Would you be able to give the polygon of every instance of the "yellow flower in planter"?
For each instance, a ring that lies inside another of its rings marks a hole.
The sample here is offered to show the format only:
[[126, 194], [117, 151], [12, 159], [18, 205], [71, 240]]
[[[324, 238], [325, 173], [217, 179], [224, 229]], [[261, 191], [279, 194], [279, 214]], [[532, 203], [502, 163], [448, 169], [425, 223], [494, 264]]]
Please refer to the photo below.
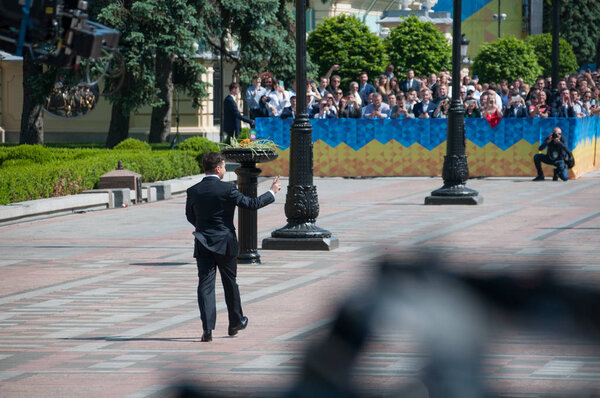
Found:
[[237, 141], [237, 139], [232, 137], [229, 144], [225, 143], [219, 143], [221, 150], [248, 149], [253, 153], [269, 151], [277, 151], [277, 146], [272, 140], [266, 139], [250, 140], [252, 139], [245, 139], [241, 141]]

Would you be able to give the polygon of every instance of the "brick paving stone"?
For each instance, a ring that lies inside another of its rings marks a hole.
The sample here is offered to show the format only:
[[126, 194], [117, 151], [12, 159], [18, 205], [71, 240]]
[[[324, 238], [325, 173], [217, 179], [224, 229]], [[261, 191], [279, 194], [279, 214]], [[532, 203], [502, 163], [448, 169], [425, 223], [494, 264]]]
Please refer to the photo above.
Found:
[[[251, 319], [248, 328], [233, 338], [227, 336], [227, 320], [222, 290], [217, 279], [218, 318], [213, 343], [200, 343], [201, 328], [196, 302], [196, 269], [192, 254], [192, 229], [184, 217], [185, 197], [125, 208], [71, 215], [0, 227], [0, 396], [5, 397], [63, 396], [110, 397], [166, 397], [168, 386], [183, 379], [205, 385], [208, 391], [224, 396], [250, 397], [282, 394], [298, 376], [308, 347], [325, 337], [338, 307], [347, 296], [365, 290], [372, 282], [381, 255], [409, 256], [426, 251], [444, 258], [444, 267], [455, 272], [494, 274], [501, 272], [527, 274], [539, 264], [556, 272], [563, 280], [600, 290], [600, 172], [591, 173], [575, 181], [534, 183], [522, 178], [469, 180], [469, 186], [478, 190], [486, 200], [482, 206], [423, 206], [424, 197], [441, 186], [440, 178], [315, 179], [321, 208], [318, 223], [340, 238], [340, 248], [331, 252], [261, 251], [262, 265], [240, 265], [238, 273], [245, 314]], [[482, 359], [482, 372], [489, 387], [503, 397], [551, 397], [600, 388], [600, 343], [558, 338], [534, 331], [524, 332], [507, 327], [492, 336]], [[399, 386], [419, 388], [417, 378], [431, 357], [414, 331], [398, 328], [392, 331], [378, 327], [356, 364], [353, 380], [365, 395], [394, 395]], [[285, 194], [279, 194], [273, 205], [259, 211], [258, 228], [259, 241], [284, 224]], [[262, 180], [259, 190], [267, 189], [270, 181]]]

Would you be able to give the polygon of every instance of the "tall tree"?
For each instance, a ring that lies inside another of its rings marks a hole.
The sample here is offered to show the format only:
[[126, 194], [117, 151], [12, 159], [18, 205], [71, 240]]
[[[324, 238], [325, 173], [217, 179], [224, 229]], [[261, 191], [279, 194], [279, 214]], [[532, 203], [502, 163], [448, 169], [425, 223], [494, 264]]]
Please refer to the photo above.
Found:
[[[600, 7], [597, 0], [561, 0], [560, 21], [560, 36], [568, 41], [573, 47], [579, 65], [595, 61], [600, 63]], [[543, 11], [544, 15], [543, 26], [543, 31], [549, 33], [552, 31], [552, 0], [545, 0]]]
[[512, 36], [508, 36], [483, 45], [474, 59], [472, 70], [473, 74], [479, 75], [480, 80], [486, 82], [498, 82], [504, 79], [511, 81], [517, 78], [522, 78], [526, 83], [531, 84], [542, 74], [542, 67], [538, 64], [536, 55], [533, 48], [527, 43]]
[[196, 45], [195, 35], [202, 30], [202, 25], [196, 16], [196, 10], [185, 0], [145, 0], [136, 3], [140, 10], [146, 10], [140, 13], [139, 28], [152, 38], [152, 42], [155, 48], [155, 77], [157, 94], [160, 102], [153, 106], [151, 120], [149, 142], [165, 142], [170, 134], [174, 84], [173, 79], [173, 69], [176, 58], [180, 67], [186, 69], [189, 73], [179, 75], [178, 84], [185, 87], [195, 100], [194, 104], [199, 104], [199, 99], [206, 96], [206, 85], [199, 85], [195, 84], [199, 76], [207, 71], [202, 65], [194, 60]]
[[106, 81], [106, 89], [113, 92], [108, 96], [112, 104], [111, 120], [107, 137], [106, 146], [110, 149], [129, 136], [130, 113], [145, 105], [156, 105], [161, 103], [157, 95], [155, 85], [154, 61], [155, 47], [152, 36], [147, 34], [140, 27], [140, 22], [146, 19], [148, 10], [143, 1], [124, 0], [117, 2], [112, 2], [102, 8], [98, 15], [99, 21], [120, 31], [119, 51], [123, 58], [125, 70], [125, 77], [119, 87], [119, 79]]
[[[239, 77], [242, 84], [250, 84], [252, 75], [268, 70], [278, 77], [290, 82], [295, 78], [295, 27], [290, 9], [287, 0], [206, 0], [207, 4], [201, 9], [201, 18], [207, 23], [207, 28], [204, 32], [204, 39], [215, 51], [224, 55], [227, 60], [235, 64], [232, 79]], [[232, 43], [228, 39], [233, 41], [236, 51], [232, 51], [227, 46]], [[314, 71], [314, 65], [309, 62], [307, 67], [309, 71]], [[222, 47], [220, 38], [225, 38], [226, 48]]]
[[44, 144], [43, 106], [52, 89], [56, 75], [56, 69], [52, 68], [45, 72], [42, 63], [34, 60], [29, 51], [25, 50], [23, 57], [23, 102], [19, 143], [22, 144]]
[[385, 41], [386, 47], [390, 58], [390, 62], [395, 66], [396, 70], [405, 72], [412, 68], [417, 75], [427, 75], [433, 72], [437, 73], [451, 68], [451, 47], [444, 35], [433, 23], [427, 22], [422, 22], [415, 16], [410, 16], [402, 21], [399, 25], [392, 29]]
[[343, 14], [332, 18], [327, 18], [314, 30], [310, 32], [307, 42], [308, 51], [314, 61], [318, 66], [320, 75], [325, 75], [332, 65], [337, 64], [341, 67], [339, 74], [342, 79], [342, 85], [347, 88], [350, 81], [355, 80], [362, 71], [366, 71], [372, 79], [382, 73], [387, 62], [387, 57], [383, 42], [380, 37], [370, 31], [366, 24], [356, 17]]
[[[552, 38], [550, 33], [540, 34], [541, 35], [528, 36], [525, 40], [525, 42], [532, 46], [537, 57], [538, 63], [543, 69], [542, 76], [552, 76]], [[565, 39], [561, 38], [559, 40], [559, 76], [564, 76], [576, 72], [578, 68], [577, 60], [572, 47]]]

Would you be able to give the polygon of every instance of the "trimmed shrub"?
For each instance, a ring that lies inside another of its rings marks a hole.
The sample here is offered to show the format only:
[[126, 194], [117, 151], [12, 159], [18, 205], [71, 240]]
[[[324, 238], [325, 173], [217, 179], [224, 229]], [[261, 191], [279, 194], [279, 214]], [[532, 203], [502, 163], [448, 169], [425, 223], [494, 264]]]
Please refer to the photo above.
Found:
[[151, 182], [197, 174], [201, 172], [196, 159], [197, 153], [178, 151], [161, 151], [157, 152], [145, 151], [137, 151], [91, 150], [98, 152], [93, 155], [87, 150], [79, 153], [85, 155], [68, 160], [23, 164], [0, 168], [0, 205], [29, 200], [75, 194], [97, 187], [100, 176], [116, 167], [118, 160], [122, 160], [124, 167], [141, 174], [144, 182]]
[[122, 150], [151, 150], [151, 145], [146, 142], [132, 138], [128, 138], [116, 145], [113, 149]]
[[0, 153], [0, 167], [7, 161], [12, 160], [21, 160], [32, 163], [37, 163], [42, 164], [51, 161], [55, 159], [52, 151], [40, 145], [20, 145], [18, 146], [1, 148]]
[[489, 82], [498, 82], [504, 79], [511, 81], [520, 77], [528, 84], [533, 84], [536, 78], [542, 74], [542, 70], [537, 61], [537, 57], [532, 47], [525, 43], [525, 42], [514, 37], [504, 37], [493, 42], [484, 44], [474, 60], [472, 71], [473, 75], [479, 75], [480, 81]]
[[195, 137], [191, 137], [185, 140], [181, 143], [176, 146], [178, 150], [207, 153], [208, 152], [220, 152], [218, 144], [204, 137], [196, 136]]
[[[552, 76], [552, 38], [551, 34], [547, 33], [527, 37], [524, 41], [534, 49], [539, 64], [542, 68], [543, 72], [542, 73], [543, 76]], [[577, 60], [572, 47], [564, 38], [559, 38], [559, 76], [564, 76], [576, 72], [578, 68]]]
[[367, 25], [356, 17], [343, 14], [334, 17], [325, 19], [318, 25], [316, 29], [310, 32], [307, 41], [307, 50], [313, 62], [318, 65], [320, 75], [324, 75], [335, 64], [340, 65], [341, 69], [335, 73], [341, 76], [343, 89], [347, 89], [351, 81], [356, 80], [362, 71], [366, 71], [372, 80], [381, 74], [388, 62], [384, 44], [380, 37], [370, 31]]
[[413, 69], [416, 75], [427, 75], [433, 72], [438, 73], [443, 70], [447, 70], [451, 69], [451, 47], [443, 33], [430, 22], [421, 22], [416, 16], [412, 15], [407, 18], [397, 26], [391, 30], [389, 35], [385, 40], [386, 49], [389, 55], [390, 61], [396, 68], [397, 74], [406, 73], [409, 69]]

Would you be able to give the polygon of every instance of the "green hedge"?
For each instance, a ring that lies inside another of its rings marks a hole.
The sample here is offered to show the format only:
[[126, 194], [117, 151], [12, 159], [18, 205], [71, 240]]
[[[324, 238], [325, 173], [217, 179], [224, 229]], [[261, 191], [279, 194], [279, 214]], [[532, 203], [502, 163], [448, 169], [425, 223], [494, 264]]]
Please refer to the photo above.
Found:
[[81, 149], [51, 149], [38, 146], [20, 146], [14, 147], [0, 148], [0, 205], [29, 200], [74, 194], [97, 187], [101, 175], [116, 168], [119, 160], [123, 161], [123, 167], [141, 174], [144, 182], [150, 182], [175, 178], [202, 173], [196, 159], [198, 154], [185, 151], [152, 151]]

